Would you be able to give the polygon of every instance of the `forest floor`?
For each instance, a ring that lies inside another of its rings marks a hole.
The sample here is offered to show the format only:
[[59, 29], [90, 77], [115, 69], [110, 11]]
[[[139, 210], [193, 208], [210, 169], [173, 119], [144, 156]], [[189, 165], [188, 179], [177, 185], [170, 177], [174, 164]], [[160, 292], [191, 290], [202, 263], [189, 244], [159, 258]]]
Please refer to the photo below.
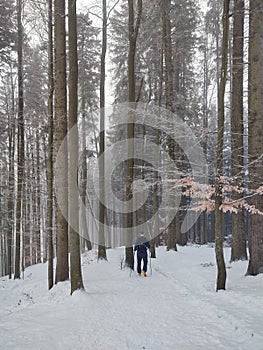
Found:
[[151, 259], [147, 278], [139, 276], [134, 272], [130, 274], [129, 269], [121, 269], [124, 249], [107, 250], [109, 260], [97, 263], [95, 250], [84, 254], [82, 260], [85, 292], [77, 292], [70, 296], [70, 282], [60, 283], [47, 292], [47, 264], [40, 264], [26, 269], [23, 280], [10, 280], [6, 277], [0, 279], [0, 350], [32, 350], [74, 350], [137, 350], [141, 349], [156, 350], [263, 350], [263, 274], [255, 277], [245, 277], [247, 262], [228, 263], [231, 249], [225, 248], [225, 254], [227, 265], [227, 291], [215, 292], [216, 271], [214, 249], [204, 246], [178, 247], [178, 252], [167, 252], [164, 247], [157, 248], [157, 259]]

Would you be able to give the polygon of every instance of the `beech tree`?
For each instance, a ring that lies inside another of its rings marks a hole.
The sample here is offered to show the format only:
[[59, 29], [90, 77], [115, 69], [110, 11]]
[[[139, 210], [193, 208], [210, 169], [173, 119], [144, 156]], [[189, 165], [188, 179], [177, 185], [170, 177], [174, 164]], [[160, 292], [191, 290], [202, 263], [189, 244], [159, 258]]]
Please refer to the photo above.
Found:
[[216, 290], [225, 289], [226, 277], [226, 270], [223, 252], [223, 241], [224, 239], [222, 225], [222, 214], [221, 210], [222, 200], [222, 168], [223, 152], [224, 118], [225, 113], [224, 111], [225, 91], [227, 75], [228, 54], [229, 16], [229, 6], [230, 0], [224, 0], [223, 20], [222, 58], [222, 61], [218, 97], [218, 114], [217, 135], [216, 164], [217, 176], [215, 188], [215, 241], [216, 247], [215, 247], [217, 266], [218, 271], [217, 274], [217, 283]]
[[[55, 29], [55, 133], [54, 138], [55, 140], [56, 154], [60, 146], [67, 133], [67, 99], [66, 76], [66, 53], [65, 30], [65, 0], [55, 0], [54, 5], [55, 23], [54, 21]], [[62, 152], [63, 157], [60, 164], [60, 181], [59, 185], [63, 195], [63, 202], [56, 206], [56, 247], [57, 253], [56, 276], [56, 283], [67, 280], [69, 277], [68, 254], [68, 224], [60, 209], [59, 205], [65, 206], [65, 212], [67, 212], [68, 204], [68, 193], [67, 189], [68, 185], [67, 177], [68, 173], [68, 165], [67, 161], [68, 157], [68, 151], [66, 146]]]
[[[233, 25], [233, 41], [232, 64], [232, 88], [231, 111], [231, 117], [232, 167], [232, 176], [234, 189], [232, 197], [234, 201], [242, 198], [243, 194], [239, 194], [238, 191], [244, 188], [243, 180], [244, 168], [244, 149], [243, 142], [244, 130], [243, 107], [244, 102], [243, 95], [243, 76], [244, 64], [243, 60], [244, 30], [244, 1], [240, 0], [234, 0]], [[232, 213], [232, 238], [231, 261], [242, 260], [247, 260], [246, 242], [244, 218], [244, 213], [243, 209], [240, 209], [237, 214]]]
[[[171, 30], [171, 22], [170, 18], [171, 6], [171, 0], [166, 0], [161, 2], [162, 23], [163, 37], [162, 36], [165, 62], [165, 93], [166, 107], [170, 112], [175, 112], [175, 99], [174, 78], [172, 62], [172, 53]], [[168, 231], [167, 250], [177, 250], [176, 245], [176, 230], [178, 229], [179, 219], [179, 213], [177, 213], [176, 218], [171, 219], [169, 213], [168, 214], [169, 222], [172, 221], [168, 227]], [[168, 151], [171, 158], [175, 160], [176, 146], [173, 140], [169, 140], [168, 143]], [[172, 208], [174, 204], [172, 200], [168, 205]], [[171, 169], [172, 177], [174, 172]], [[167, 175], [171, 177], [171, 174]]]
[[18, 112], [17, 151], [17, 179], [18, 183], [17, 188], [16, 220], [15, 259], [15, 265], [14, 278], [20, 278], [20, 272], [21, 256], [20, 252], [21, 246], [22, 205], [23, 195], [24, 169], [25, 152], [24, 145], [24, 103], [23, 76], [23, 37], [22, 14], [22, 0], [17, 0], [17, 46], [18, 68]]
[[99, 234], [98, 259], [107, 259], [106, 253], [104, 225], [106, 212], [104, 203], [105, 199], [105, 161], [104, 157], [105, 145], [105, 82], [106, 76], [105, 65], [107, 46], [107, 5], [106, 0], [103, 0], [102, 3], [103, 21], [102, 19], [102, 46], [100, 68], [100, 125], [99, 148], [99, 173], [100, 191], [99, 195], [100, 199], [99, 204]]
[[47, 180], [47, 236], [48, 242], [47, 247], [48, 251], [47, 255], [48, 259], [48, 287], [50, 290], [53, 286], [54, 281], [53, 264], [53, 210], [54, 206], [53, 199], [54, 187], [53, 189], [54, 172], [53, 161], [54, 121], [54, 71], [53, 73], [54, 67], [53, 42], [53, 0], [49, 0], [48, 5], [48, 88], [49, 92], [48, 97], [48, 139]]
[[263, 272], [263, 199], [262, 190], [263, 168], [263, 161], [262, 122], [263, 100], [263, 56], [262, 52], [263, 42], [263, 5], [261, 0], [250, 0], [249, 17], [249, 66], [248, 87], [249, 139], [249, 187], [253, 192], [249, 203], [255, 208], [250, 215], [249, 232], [249, 252], [250, 254], [247, 275], [256, 275]]
[[[68, 142], [69, 152], [69, 176], [68, 180], [69, 186], [69, 236], [70, 258], [70, 270], [71, 294], [78, 289], [83, 289], [82, 275], [81, 270], [80, 243], [79, 232], [79, 214], [78, 195], [75, 191], [74, 182], [77, 178], [74, 175], [76, 171], [75, 160], [78, 159], [78, 136], [77, 140], [69, 136]], [[68, 42], [69, 54], [68, 52], [69, 60], [69, 76], [68, 80], [69, 100], [69, 129], [70, 129], [77, 125], [78, 119], [78, 68], [77, 45], [77, 28], [76, 5], [76, 0], [68, 0], [68, 18], [69, 38]], [[74, 227], [70, 226], [73, 221], [75, 223]]]
[[[142, 0], [138, 0], [137, 5], [137, 12], [136, 21], [135, 21], [133, 0], [128, 0], [129, 10], [129, 18], [128, 22], [129, 28], [129, 42], [128, 65], [128, 79], [129, 103], [136, 103], [135, 86], [135, 60], [137, 39], [139, 31], [141, 19], [142, 11]], [[128, 231], [126, 239], [125, 257], [125, 261], [126, 265], [132, 269], [134, 269], [133, 241], [132, 227], [134, 223], [133, 220], [133, 214], [131, 210], [128, 210], [126, 217], [126, 224]], [[133, 198], [132, 190], [132, 185], [134, 177], [134, 152], [133, 147], [131, 142], [129, 142], [128, 145], [127, 175], [126, 182], [126, 200], [129, 201]], [[135, 134], [134, 119], [134, 115], [132, 111], [130, 113], [130, 122], [127, 127], [127, 139], [133, 140]]]

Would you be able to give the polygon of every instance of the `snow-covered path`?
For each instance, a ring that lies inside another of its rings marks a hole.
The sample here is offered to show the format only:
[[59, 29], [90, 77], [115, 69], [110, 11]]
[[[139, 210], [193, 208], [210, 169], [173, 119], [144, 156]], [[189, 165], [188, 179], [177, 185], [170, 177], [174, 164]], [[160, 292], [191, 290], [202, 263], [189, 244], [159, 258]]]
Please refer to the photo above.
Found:
[[[164, 246], [157, 250], [158, 259], [152, 259], [152, 275], [149, 268], [147, 279], [125, 270], [120, 270], [123, 249], [108, 250], [108, 262], [95, 263], [94, 251], [83, 258], [83, 269], [86, 292], [79, 292], [69, 295], [70, 287], [68, 282], [57, 285], [49, 293], [46, 289], [46, 265], [39, 265], [27, 269], [24, 281], [9, 281], [5, 278], [0, 279], [0, 349], [23, 349], [44, 350], [48, 349], [123, 350], [137, 350], [142, 349], [155, 350], [208, 350], [212, 349], [263, 350], [263, 276], [251, 277], [244, 277], [247, 263], [241, 262], [229, 265], [227, 291], [215, 293], [216, 268], [214, 264], [214, 250], [206, 247], [191, 247], [179, 248], [179, 252], [166, 252]], [[230, 250], [225, 250], [227, 261]]]

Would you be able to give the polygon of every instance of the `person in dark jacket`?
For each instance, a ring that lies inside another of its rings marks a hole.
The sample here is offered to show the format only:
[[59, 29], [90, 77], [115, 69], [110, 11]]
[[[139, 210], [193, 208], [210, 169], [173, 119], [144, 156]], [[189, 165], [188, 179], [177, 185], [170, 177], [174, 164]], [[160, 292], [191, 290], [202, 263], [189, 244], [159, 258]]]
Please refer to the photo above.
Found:
[[[134, 251], [137, 251], [137, 271], [140, 276], [141, 274], [141, 273], [146, 277], [147, 268], [148, 258], [147, 253], [147, 249], [150, 249], [150, 245], [148, 240], [147, 239], [144, 235], [144, 233], [140, 233], [140, 235], [141, 236], [137, 237], [135, 244]], [[141, 270], [141, 265], [143, 259], [143, 270]]]

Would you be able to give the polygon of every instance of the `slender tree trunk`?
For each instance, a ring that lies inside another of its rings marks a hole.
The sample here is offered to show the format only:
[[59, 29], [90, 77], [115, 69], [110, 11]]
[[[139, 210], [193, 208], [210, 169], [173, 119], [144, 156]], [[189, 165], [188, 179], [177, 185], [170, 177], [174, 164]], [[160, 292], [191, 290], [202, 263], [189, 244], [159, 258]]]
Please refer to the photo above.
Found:
[[[43, 231], [42, 236], [42, 243], [41, 250], [42, 258], [43, 258], [42, 262], [45, 263], [47, 262], [48, 246], [47, 230], [48, 230], [47, 224], [48, 212], [47, 204], [48, 202], [48, 185], [47, 187], [48, 180], [47, 182], [48, 176], [48, 140], [49, 130], [48, 131], [47, 136], [46, 134], [42, 134], [41, 142], [43, 149], [43, 155], [44, 159], [43, 160], [44, 164], [46, 185], [47, 199], [43, 206], [42, 223], [42, 227]], [[49, 82], [48, 85], [48, 92], [47, 105], [48, 103], [47, 110], [47, 114], [48, 120], [47, 119], [48, 130], [49, 128]], [[48, 69], [49, 72], [49, 67]], [[48, 65], [49, 66], [49, 62]]]
[[[171, 25], [170, 16], [171, 0], [165, 0], [161, 2], [162, 29], [162, 36], [164, 53], [165, 63], [165, 87], [166, 107], [169, 111], [174, 112], [174, 94], [173, 77], [174, 77], [172, 65], [172, 57], [171, 34]], [[170, 195], [168, 217], [170, 223], [168, 227], [168, 233], [167, 250], [177, 250], [176, 243], [176, 232], [178, 232], [179, 218], [179, 210], [175, 218], [170, 218], [170, 214], [169, 212], [174, 205], [173, 200]], [[175, 157], [175, 150], [176, 146], [172, 139], [168, 143], [168, 151], [169, 155], [173, 160]], [[171, 169], [168, 177], [173, 177], [173, 170]]]
[[[249, 176], [250, 189], [254, 191], [262, 185], [263, 173], [263, 155], [262, 128], [263, 94], [263, 56], [262, 52], [263, 44], [263, 5], [261, 0], [250, 0], [249, 46], [249, 75], [248, 79], [249, 89], [248, 103], [249, 115]], [[258, 194], [251, 198], [250, 204], [256, 206], [254, 207], [262, 213], [251, 213], [249, 227], [249, 252], [250, 254], [247, 275], [256, 275], [263, 272], [263, 195]]]
[[36, 141], [36, 157], [37, 155], [36, 164], [36, 196], [35, 200], [36, 210], [36, 216], [35, 220], [36, 222], [35, 233], [35, 243], [36, 259], [36, 263], [41, 263], [41, 187], [40, 166], [40, 139], [41, 139], [39, 131], [37, 129], [36, 136], [37, 140]]
[[89, 233], [88, 225], [86, 216], [87, 194], [87, 163], [88, 155], [86, 149], [86, 118], [85, 105], [86, 107], [85, 98], [85, 87], [82, 81], [81, 88], [81, 100], [82, 108], [81, 106], [82, 116], [82, 125], [83, 127], [81, 131], [82, 133], [82, 152], [84, 152], [84, 155], [82, 163], [82, 179], [81, 183], [82, 187], [81, 192], [81, 197], [84, 204], [84, 208], [82, 213], [81, 214], [81, 220], [82, 238], [83, 236], [85, 242], [88, 249], [88, 250], [92, 250], [92, 245], [90, 240]]
[[[67, 133], [67, 106], [66, 71], [65, 20], [65, 0], [55, 0], [54, 4], [55, 22], [55, 120], [56, 124], [55, 129], [55, 133], [56, 153]], [[56, 227], [57, 236], [56, 241], [57, 254], [56, 277], [56, 283], [63, 281], [68, 280], [69, 276], [68, 255], [68, 224], [59, 207], [59, 205], [56, 201], [56, 220], [57, 218]], [[59, 172], [61, 174], [60, 185], [64, 187], [63, 198], [63, 203], [60, 204], [65, 206], [65, 210], [67, 213], [68, 197], [68, 183], [67, 179], [68, 171], [67, 157], [68, 151], [66, 145], [62, 153], [64, 157], [61, 161], [61, 168]]]
[[[153, 214], [157, 212], [158, 210], [158, 173], [159, 172], [155, 171], [154, 181], [153, 192], [152, 197], [153, 195]], [[150, 242], [150, 250], [151, 256], [152, 258], [156, 258], [156, 250], [155, 252], [156, 243], [158, 239], [158, 235], [155, 234], [158, 232], [159, 232], [159, 227], [153, 227], [152, 232], [153, 232], [155, 236], [153, 237], [152, 238]], [[156, 129], [155, 134], [155, 143], [158, 144], [160, 143], [160, 133], [158, 129]], [[156, 164], [160, 163], [159, 162], [159, 153], [155, 154], [156, 159], [155, 160]], [[159, 226], [157, 223], [155, 224], [158, 226]]]
[[53, 165], [53, 140], [54, 142], [53, 133], [54, 124], [53, 115], [54, 87], [54, 75], [53, 71], [54, 67], [53, 46], [53, 0], [49, 0], [48, 5], [48, 34], [49, 38], [48, 51], [48, 82], [49, 86], [48, 107], [48, 148], [47, 171], [47, 190], [48, 194], [47, 203], [47, 241], [48, 239], [47, 247], [48, 251], [47, 255], [48, 259], [48, 289], [52, 288], [54, 283], [53, 262], [53, 180], [54, 176]]
[[[244, 162], [243, 163], [244, 156], [243, 138], [244, 132], [243, 126], [244, 122], [243, 117], [243, 48], [244, 36], [244, 0], [234, 0], [233, 44], [232, 73], [232, 101], [231, 99], [232, 107], [231, 126], [232, 160], [232, 171], [233, 185], [237, 188], [243, 188], [243, 179], [242, 177]], [[244, 214], [242, 209], [236, 214], [232, 214], [232, 238], [231, 261], [242, 260], [247, 260], [246, 242], [245, 235]], [[234, 189], [233, 194], [233, 200], [237, 200], [242, 198], [242, 194], [237, 193]]]
[[[13, 212], [14, 208], [13, 201], [11, 197], [11, 190], [13, 193], [14, 189], [14, 184], [13, 157], [13, 141], [14, 143], [13, 135], [11, 135], [14, 133], [9, 131], [9, 169], [8, 182], [9, 190], [8, 207], [7, 205], [8, 211], [8, 219], [7, 250], [7, 267], [9, 278], [10, 280], [12, 276], [12, 256], [13, 226], [12, 221], [13, 223]], [[11, 126], [11, 130], [13, 129]]]
[[[31, 220], [30, 230], [31, 232], [30, 237], [31, 243], [30, 247], [31, 251], [31, 260], [30, 264], [34, 265], [35, 263], [36, 265], [36, 238], [37, 216], [37, 180], [36, 160], [35, 146], [30, 149], [28, 142], [27, 145], [27, 159], [32, 159], [32, 163], [28, 165], [28, 173], [32, 173], [31, 174], [31, 175], [34, 180], [29, 185], [30, 189], [30, 193], [33, 192], [30, 196], [30, 211], [29, 209]], [[33, 133], [31, 137], [35, 137], [36, 139], [36, 134]], [[32, 169], [31, 172], [30, 172], [30, 168]], [[26, 175], [25, 178], [27, 177]]]
[[[74, 188], [74, 182], [77, 177], [73, 175], [76, 171], [75, 166], [75, 160], [78, 159], [78, 136], [76, 140], [69, 136], [69, 212], [69, 235], [70, 259], [71, 294], [78, 289], [84, 289], [83, 285], [81, 269], [80, 242], [79, 231], [78, 227], [79, 221], [79, 211], [78, 194], [75, 193]], [[76, 0], [68, 0], [68, 11], [69, 45], [69, 129], [76, 127], [78, 119], [78, 68], [77, 45], [77, 30], [76, 7]], [[74, 221], [75, 225], [74, 229], [70, 224]]]
[[[23, 265], [23, 269], [31, 265], [32, 265], [32, 247], [34, 242], [31, 235], [32, 227], [32, 220], [33, 214], [31, 209], [32, 205], [32, 201], [33, 185], [32, 181], [25, 181], [24, 190], [24, 195], [26, 199], [26, 204], [24, 205], [25, 219], [25, 232], [23, 235], [23, 260], [22, 258]], [[25, 179], [30, 179], [34, 178], [33, 173], [33, 168], [29, 161], [28, 161], [25, 167]], [[30, 153], [30, 146], [28, 142], [26, 145], [26, 159], [32, 159], [32, 155]]]
[[[217, 102], [219, 102], [220, 81], [220, 47], [219, 36], [221, 36], [220, 23], [219, 19], [218, 20], [215, 25], [216, 27], [216, 77], [217, 95]], [[219, 9], [221, 5], [219, 0], [215, 2], [216, 10], [219, 14]], [[218, 112], [219, 107], [217, 104], [217, 110]], [[219, 18], [219, 15], [218, 17]]]
[[8, 142], [9, 145], [8, 150], [8, 157], [9, 161], [8, 168], [8, 186], [9, 190], [8, 207], [8, 228], [7, 251], [8, 256], [7, 259], [7, 264], [9, 279], [13, 278], [12, 277], [12, 252], [13, 234], [14, 224], [13, 226], [14, 216], [14, 189], [15, 191], [14, 184], [14, 166], [15, 144], [15, 107], [14, 84], [12, 71], [11, 67], [10, 81], [11, 89], [11, 114], [9, 115]]
[[100, 196], [99, 205], [99, 238], [98, 255], [98, 259], [102, 259], [106, 260], [107, 258], [106, 254], [104, 226], [105, 222], [105, 204], [104, 206], [105, 198], [105, 160], [104, 156], [105, 146], [105, 77], [105, 64], [107, 45], [107, 13], [106, 0], [102, 0], [103, 14], [102, 40], [101, 64], [100, 91], [100, 126], [99, 149], [99, 185], [100, 183], [99, 192], [99, 198]]
[[[203, 98], [204, 98], [203, 103], [203, 129], [204, 137], [203, 150], [205, 158], [207, 159], [208, 151], [208, 147], [207, 143], [208, 139], [207, 134], [208, 136], [208, 73], [207, 52], [207, 47], [208, 41], [206, 37], [206, 44], [204, 48], [204, 68], [203, 66], [204, 74], [204, 80], [203, 85], [204, 83]], [[204, 244], [208, 242], [208, 215], [206, 211], [205, 211], [202, 216], [203, 220], [203, 229], [202, 242], [200, 243]]]
[[[128, 65], [128, 79], [129, 101], [131, 103], [135, 103], [136, 99], [135, 84], [135, 59], [137, 39], [141, 20], [142, 12], [142, 0], [137, 0], [137, 14], [136, 23], [134, 27], [134, 11], [133, 0], [128, 0], [129, 10], [129, 42]], [[126, 225], [128, 232], [126, 239], [125, 258], [125, 264], [132, 269], [134, 269], [133, 241], [132, 226], [133, 228], [133, 212], [130, 210], [127, 211], [131, 211], [126, 214]], [[134, 152], [133, 148], [132, 143], [128, 143], [128, 153], [127, 168], [126, 191], [126, 200], [129, 201], [132, 199], [132, 193], [131, 187], [133, 182], [134, 174]], [[130, 119], [131, 123], [128, 124], [127, 131], [127, 138], [133, 140], [134, 138], [134, 114], [130, 111]]]
[[161, 4], [162, 20], [162, 29], [163, 43], [165, 63], [165, 90], [166, 104], [166, 108], [173, 112], [174, 112], [174, 89], [173, 78], [172, 57], [171, 34], [171, 29], [170, 14], [169, 16], [171, 5], [171, 0], [163, 0]]
[[228, 51], [229, 22], [229, 0], [224, 0], [223, 21], [223, 29], [222, 52], [222, 60], [218, 98], [218, 113], [217, 136], [216, 163], [217, 177], [215, 187], [215, 249], [218, 273], [217, 274], [217, 284], [216, 288], [217, 290], [225, 289], [226, 277], [226, 270], [224, 258], [223, 245], [224, 235], [223, 237], [222, 214], [220, 207], [222, 204], [222, 185], [221, 181], [223, 161], [224, 116], [224, 107], [225, 91], [227, 75]]
[[15, 279], [20, 278], [20, 259], [21, 261], [20, 252], [21, 239], [20, 234], [21, 234], [22, 216], [22, 202], [23, 192], [24, 170], [24, 117], [23, 112], [24, 108], [23, 89], [23, 38], [22, 15], [22, 0], [17, 0], [17, 21], [18, 39], [17, 43], [18, 65], [18, 129], [17, 152], [18, 161], [17, 164], [17, 179], [18, 183], [17, 188], [17, 195], [16, 218], [16, 234], [15, 257], [15, 270], [14, 277]]

